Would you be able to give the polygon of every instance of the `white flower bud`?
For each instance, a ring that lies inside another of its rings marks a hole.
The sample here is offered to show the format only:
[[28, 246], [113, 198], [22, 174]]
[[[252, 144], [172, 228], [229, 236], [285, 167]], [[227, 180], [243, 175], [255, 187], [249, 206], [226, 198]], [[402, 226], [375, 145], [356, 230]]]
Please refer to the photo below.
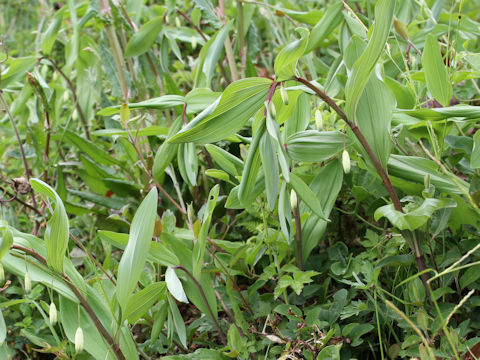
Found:
[[84, 340], [83, 331], [81, 327], [78, 327], [75, 334], [75, 348], [76, 352], [80, 352], [83, 350], [84, 346]]
[[289, 99], [288, 94], [284, 86], [281, 86], [280, 89], [280, 93], [282, 100], [285, 106], [289, 104]]
[[197, 44], [197, 38], [194, 36], [191, 37], [191, 41], [192, 49], [194, 50], [196, 48]]
[[297, 206], [297, 195], [293, 189], [292, 189], [290, 193], [290, 203], [292, 210], [296, 208]]
[[322, 130], [323, 128], [323, 117], [321, 111], [317, 109], [315, 112], [315, 123], [318, 130]]
[[430, 174], [427, 173], [424, 177], [424, 185], [426, 190], [429, 190], [430, 188]]
[[347, 150], [344, 150], [342, 154], [342, 163], [344, 171], [347, 175], [350, 171], [351, 167], [350, 157], [349, 154]]
[[31, 289], [31, 278], [29, 272], [27, 271], [25, 275], [24, 282], [25, 291], [26, 293], [30, 293]]
[[274, 104], [272, 100], [269, 105], [270, 107], [270, 114], [273, 120], [274, 119], [276, 118], [276, 109]]
[[78, 119], [78, 113], [76, 108], [75, 108], [72, 113], [72, 120], [75, 121]]
[[57, 311], [55, 303], [52, 301], [50, 305], [49, 312], [49, 317], [50, 323], [52, 326], [56, 324], [57, 320]]
[[181, 23], [179, 18], [177, 15], [175, 18], [175, 24], [177, 28], [180, 28], [181, 27]]

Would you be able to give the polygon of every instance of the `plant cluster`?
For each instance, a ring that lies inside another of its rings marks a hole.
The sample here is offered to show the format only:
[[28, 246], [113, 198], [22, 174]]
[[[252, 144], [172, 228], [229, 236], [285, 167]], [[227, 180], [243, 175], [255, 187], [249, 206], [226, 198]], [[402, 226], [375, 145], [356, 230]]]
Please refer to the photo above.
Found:
[[107, 0], [12, 2], [0, 0], [0, 154], [2, 161], [0, 169], [0, 359], [226, 359], [477, 359], [480, 355], [480, 241], [480, 39], [480, 1], [415, 0], [307, 1], [199, 0], [165, 1]]

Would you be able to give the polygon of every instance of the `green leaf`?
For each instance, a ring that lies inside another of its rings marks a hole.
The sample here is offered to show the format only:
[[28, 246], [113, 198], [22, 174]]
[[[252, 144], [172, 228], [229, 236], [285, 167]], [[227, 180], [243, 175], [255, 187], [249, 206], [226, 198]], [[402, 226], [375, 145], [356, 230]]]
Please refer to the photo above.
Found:
[[159, 33], [162, 28], [163, 22], [163, 16], [158, 16], [144, 24], [132, 37], [127, 44], [125, 52], [125, 57], [128, 57], [140, 55], [148, 51], [155, 41]]
[[281, 229], [286, 239], [290, 240], [292, 229], [292, 215], [290, 201], [289, 202], [290, 196], [286, 185], [286, 181], [283, 181], [280, 190], [278, 208], [278, 215]]
[[[158, 179], [163, 175], [166, 168], [170, 164], [177, 153], [178, 149], [178, 144], [171, 144], [165, 140], [160, 146], [155, 155], [153, 166], [153, 174], [156, 179]], [[182, 118], [179, 116], [172, 124], [170, 128], [168, 133], [168, 137], [172, 136], [181, 128], [182, 124]]]
[[271, 210], [274, 210], [279, 190], [279, 172], [278, 161], [274, 145], [270, 135], [268, 133], [264, 133], [260, 141], [259, 150], [262, 162], [265, 179], [265, 185], [268, 205]]
[[195, 69], [193, 74], [194, 78], [194, 88], [203, 87], [209, 87], [218, 61], [223, 50], [226, 38], [232, 26], [232, 22], [230, 22], [216, 32], [215, 35], [210, 38], [200, 51]]
[[[391, 176], [418, 183], [423, 185], [426, 174], [429, 174], [431, 183], [435, 186], [436, 189], [447, 193], [459, 194], [463, 194], [463, 191], [447, 176], [439, 172], [439, 166], [433, 161], [420, 157], [399, 155], [393, 154], [388, 161], [388, 172]], [[467, 191], [469, 187], [469, 184], [457, 177], [457, 182]], [[392, 181], [395, 186], [395, 181], [392, 177]]]
[[[185, 101], [185, 97], [178, 95], [163, 95], [165, 96], [158, 97], [135, 103], [128, 104], [128, 109], [150, 109], [161, 110], [173, 108], [173, 107], [183, 105]], [[97, 115], [108, 116], [115, 114], [120, 112], [120, 105], [117, 105], [104, 108], [97, 113]]]
[[173, 326], [180, 340], [181, 344], [185, 347], [187, 346], [186, 341], [186, 331], [185, 324], [177, 306], [173, 299], [169, 296], [167, 296], [168, 300], [169, 308], [169, 317], [173, 322]]
[[12, 232], [8, 226], [6, 222], [0, 220], [0, 261], [7, 254], [11, 247], [13, 243], [13, 236]]
[[198, 168], [198, 158], [196, 152], [196, 148], [194, 143], [183, 143], [179, 145], [177, 153], [177, 162], [180, 173], [183, 179], [188, 185], [192, 186], [196, 186], [197, 182]]
[[352, 67], [352, 71], [349, 77], [345, 88], [346, 106], [346, 114], [349, 119], [353, 121], [355, 117], [357, 106], [364, 89], [382, 52], [384, 47], [393, 22], [393, 15], [395, 4], [395, 0], [380, 0], [376, 2], [375, 11], [375, 22], [373, 32], [370, 40], [365, 50]]
[[244, 125], [258, 110], [263, 104], [265, 100], [272, 81], [265, 78], [246, 78], [235, 82], [229, 85], [225, 90], [218, 102], [215, 102], [201, 113], [174, 136], [168, 140], [171, 143], [191, 142], [202, 143], [210, 143], [218, 141], [234, 134], [241, 129]]
[[47, 254], [46, 260], [48, 266], [59, 273], [64, 274], [64, 259], [68, 244], [69, 234], [69, 221], [62, 201], [54, 189], [44, 182], [33, 177], [30, 182], [34, 191], [38, 192], [47, 197], [51, 201], [55, 203], [55, 206], [51, 217], [48, 221], [44, 237]]
[[172, 267], [168, 267], [165, 274], [165, 283], [166, 281], [167, 288], [170, 293], [176, 300], [182, 302], [187, 303], [189, 302], [184, 291], [183, 286], [181, 282], [176, 274], [174, 269]]
[[123, 254], [118, 267], [117, 286], [117, 291], [116, 296], [123, 313], [123, 318], [125, 318], [126, 307], [139, 279], [144, 267], [150, 247], [151, 240], [153, 235], [155, 223], [158, 198], [158, 194], [155, 186], [145, 198], [140, 205], [132, 221], [128, 243]]
[[149, 311], [154, 304], [160, 299], [166, 299], [165, 282], [157, 282], [150, 284], [143, 289], [133, 295], [130, 299], [127, 305], [125, 317], [127, 318], [129, 323], [132, 324], [136, 322]]
[[286, 144], [287, 152], [291, 159], [298, 161], [309, 162], [318, 162], [327, 160], [342, 151], [345, 146], [349, 146], [351, 142], [350, 138], [338, 131], [327, 131], [307, 130], [305, 131], [299, 132], [289, 137]]
[[65, 12], [66, 6], [57, 11], [52, 21], [43, 36], [41, 44], [42, 51], [44, 55], [48, 56], [50, 53], [58, 34], [63, 18], [63, 13]]
[[[147, 258], [148, 260], [162, 265], [171, 267], [176, 266], [180, 264], [180, 262], [176, 255], [167, 247], [163, 243], [159, 242], [151, 241], [149, 250]], [[129, 238], [129, 234], [118, 233], [110, 231], [103, 230], [99, 230], [98, 234], [100, 238], [110, 243], [116, 247], [120, 249], [125, 249], [128, 243]]]
[[342, 2], [332, 2], [328, 7], [325, 13], [315, 26], [311, 30], [309, 39], [306, 47], [305, 54], [315, 49], [320, 46], [324, 39], [331, 34], [338, 25], [342, 22], [343, 18], [343, 14], [344, 6]]
[[284, 128], [285, 130], [284, 135], [286, 139], [293, 135], [306, 129], [310, 121], [310, 106], [309, 97], [310, 96], [303, 92], [297, 98], [295, 103], [295, 107], [291, 116], [287, 121]]
[[106, 151], [102, 148], [93, 142], [81, 137], [75, 133], [69, 130], [65, 130], [65, 139], [70, 143], [74, 145], [96, 162], [107, 165], [117, 164], [117, 165], [122, 163], [114, 158]]
[[228, 173], [233, 176], [237, 176], [241, 174], [243, 167], [243, 161], [228, 152], [217, 146], [212, 144], [206, 144], [205, 147], [215, 163], [221, 168]]
[[462, 289], [464, 289], [468, 287], [468, 286], [476, 281], [480, 278], [480, 266], [472, 266], [465, 271], [460, 278], [460, 285]]
[[6, 324], [3, 316], [3, 312], [1, 310], [0, 312], [0, 345], [4, 345], [3, 344], [6, 338], [7, 332]]
[[429, 109], [425, 108], [413, 110], [405, 110], [401, 112], [410, 116], [425, 120], [440, 120], [452, 118], [463, 118], [469, 120], [480, 118], [480, 109], [478, 106], [462, 105], [458, 105], [456, 106], [440, 108], [435, 108]]
[[253, 200], [250, 196], [257, 182], [257, 176], [261, 165], [259, 147], [260, 141], [266, 129], [265, 121], [261, 121], [250, 145], [244, 167], [243, 166], [242, 176], [238, 193], [238, 197], [241, 203], [245, 206], [249, 204], [249, 200]]
[[473, 137], [473, 142], [474, 142], [470, 160], [470, 166], [472, 169], [476, 169], [480, 168], [480, 131], [477, 131]]
[[185, 102], [187, 106], [187, 111], [186, 109], [187, 114], [194, 114], [198, 113], [202, 111], [218, 99], [221, 93], [217, 92], [213, 92], [210, 88], [196, 88], [189, 92], [185, 97]]
[[274, 70], [276, 75], [276, 80], [278, 82], [287, 80], [295, 76], [296, 66], [298, 61], [303, 55], [305, 51], [307, 45], [309, 33], [306, 28], [297, 28], [296, 31], [300, 36], [300, 39], [296, 40], [293, 42], [285, 46], [278, 54], [275, 60], [274, 66]]
[[228, 174], [222, 170], [214, 169], [208, 169], [203, 173], [208, 176], [214, 178], [228, 182], [230, 182], [230, 178]]
[[443, 106], [448, 106], [452, 97], [453, 92], [449, 77], [441, 56], [440, 47], [437, 38], [430, 32], [426, 37], [424, 50], [422, 56], [422, 65], [425, 75], [428, 90], [437, 101]]
[[[390, 131], [392, 115], [395, 104], [395, 98], [389, 88], [374, 74], [367, 83], [360, 98], [356, 112], [356, 120], [359, 127], [376, 156], [379, 160], [383, 168], [386, 168], [388, 160], [390, 155], [392, 143], [390, 135]], [[364, 155], [364, 159], [370, 159], [363, 148], [359, 144], [358, 148]]]
[[394, 92], [397, 103], [397, 107], [401, 109], [413, 109], [416, 104], [416, 100], [415, 96], [411, 90], [406, 86], [395, 80], [389, 77], [384, 77], [385, 84]]
[[217, 184], [211, 189], [209, 194], [207, 203], [203, 213], [202, 224], [198, 237], [198, 239], [194, 245], [192, 253], [193, 274], [195, 278], [200, 279], [201, 274], [201, 270], [203, 266], [204, 257], [205, 251], [207, 244], [207, 238], [212, 217], [214, 208], [215, 208], [219, 193], [219, 185]]
[[299, 177], [293, 173], [290, 173], [290, 183], [293, 188], [298, 195], [313, 212], [322, 219], [326, 221], [330, 221], [325, 217], [322, 207], [318, 199], [313, 192], [303, 180]]
[[381, 207], [376, 210], [374, 216], [376, 221], [383, 217], [387, 217], [394, 227], [400, 230], [410, 230], [412, 231], [421, 227], [429, 220], [435, 211], [446, 206], [442, 200], [428, 198], [418, 207], [415, 210], [404, 213], [396, 210], [393, 204], [386, 205]]
[[[343, 178], [343, 169], [340, 161], [336, 160], [331, 162], [320, 170], [311, 182], [310, 187], [317, 197], [321, 206], [325, 216], [329, 216], [342, 186]], [[327, 222], [321, 219], [313, 213], [308, 218], [302, 225], [302, 254], [305, 260], [322, 239], [327, 227]], [[300, 207], [302, 214], [302, 204]]]
[[[152, 136], [167, 135], [169, 130], [167, 127], [159, 126], [150, 126], [145, 128], [136, 130], [131, 132], [134, 137], [141, 136]], [[108, 137], [113, 136], [117, 136], [128, 137], [128, 134], [126, 130], [119, 129], [115, 129], [111, 128], [112, 129], [104, 129], [98, 130], [91, 132], [92, 135], [99, 136], [106, 136]]]

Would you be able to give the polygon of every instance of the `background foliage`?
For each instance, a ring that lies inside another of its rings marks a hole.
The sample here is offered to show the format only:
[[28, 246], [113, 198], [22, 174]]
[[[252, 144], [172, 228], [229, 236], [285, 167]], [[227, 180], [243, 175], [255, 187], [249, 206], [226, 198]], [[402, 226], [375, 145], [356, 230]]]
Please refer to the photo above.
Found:
[[2, 283], [0, 329], [0, 358], [121, 359], [155, 358], [176, 359], [474, 359], [480, 356], [479, 238], [480, 204], [480, 87], [480, 2], [439, 0], [283, 1], [186, 0], [182, 1], [0, 1], [0, 116], [1, 196], [0, 250]]

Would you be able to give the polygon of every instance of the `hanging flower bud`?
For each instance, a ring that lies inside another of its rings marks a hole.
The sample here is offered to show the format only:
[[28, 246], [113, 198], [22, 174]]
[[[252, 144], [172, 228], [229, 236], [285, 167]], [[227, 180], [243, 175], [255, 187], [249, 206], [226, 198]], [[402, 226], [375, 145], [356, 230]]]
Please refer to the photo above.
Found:
[[25, 275], [24, 282], [25, 291], [26, 293], [30, 293], [31, 289], [31, 278], [29, 272], [27, 271]]
[[292, 189], [290, 193], [290, 203], [292, 210], [296, 208], [297, 206], [297, 195], [293, 189]]
[[4, 284], [5, 278], [4, 269], [2, 263], [0, 263], [0, 286]]
[[181, 27], [181, 23], [179, 18], [177, 15], [175, 18], [175, 24], [177, 28], [180, 28]]
[[75, 334], [75, 348], [76, 352], [80, 352], [83, 350], [84, 346], [84, 340], [83, 331], [81, 327], [78, 327]]
[[280, 88], [280, 92], [282, 100], [285, 106], [289, 104], [289, 99], [288, 94], [284, 86], [281, 86]]
[[78, 119], [78, 113], [76, 108], [75, 108], [72, 113], [72, 120], [75, 121]]
[[342, 163], [344, 171], [347, 175], [350, 171], [351, 167], [350, 157], [349, 154], [347, 150], [344, 150], [342, 154]]
[[50, 305], [49, 312], [49, 317], [50, 323], [52, 326], [56, 324], [57, 320], [57, 311], [55, 303], [52, 301]]
[[424, 185], [426, 190], [429, 190], [430, 188], [430, 174], [427, 173], [424, 177]]
[[321, 111], [317, 109], [315, 112], [315, 123], [318, 130], [322, 130], [323, 128], [323, 119]]
[[194, 36], [192, 36], [191, 39], [191, 45], [193, 50], [195, 50], [195, 49], [197, 45], [197, 38]]
[[276, 109], [274, 104], [272, 100], [269, 105], [270, 107], [270, 114], [273, 120], [274, 119], [276, 118]]

